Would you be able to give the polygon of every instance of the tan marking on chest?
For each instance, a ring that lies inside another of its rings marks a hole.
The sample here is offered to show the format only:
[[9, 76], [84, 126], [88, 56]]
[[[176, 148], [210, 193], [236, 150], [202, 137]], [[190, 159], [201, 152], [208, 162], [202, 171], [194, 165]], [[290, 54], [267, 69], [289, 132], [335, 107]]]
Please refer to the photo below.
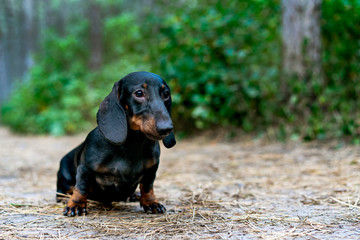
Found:
[[157, 159], [150, 159], [146, 161], [145, 164], [145, 168], [148, 169], [155, 165], [157, 161], [155, 160]]

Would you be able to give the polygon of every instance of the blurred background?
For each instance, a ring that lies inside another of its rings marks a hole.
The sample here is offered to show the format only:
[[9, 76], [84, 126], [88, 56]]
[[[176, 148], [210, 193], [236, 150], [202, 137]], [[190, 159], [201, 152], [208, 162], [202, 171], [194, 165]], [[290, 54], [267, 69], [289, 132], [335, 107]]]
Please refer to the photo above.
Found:
[[161, 75], [171, 87], [173, 99], [173, 116], [177, 133], [183, 135], [209, 129], [226, 129], [229, 138], [238, 130], [258, 135], [265, 135], [282, 140], [289, 139], [345, 139], [360, 145], [360, 0], [251, 0], [181, 0], [177, 1], [149, 0], [0, 0], [0, 87], [1, 123], [19, 133], [62, 135], [88, 131], [96, 125], [96, 114], [99, 104], [112, 88], [113, 83], [132, 71], [150, 71]]

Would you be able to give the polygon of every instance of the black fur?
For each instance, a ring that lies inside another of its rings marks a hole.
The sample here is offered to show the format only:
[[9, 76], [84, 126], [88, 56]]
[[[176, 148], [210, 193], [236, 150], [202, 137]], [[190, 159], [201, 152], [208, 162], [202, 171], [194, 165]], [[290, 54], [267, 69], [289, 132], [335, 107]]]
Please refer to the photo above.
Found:
[[[152, 190], [159, 163], [160, 149], [158, 141], [162, 139], [165, 147], [169, 148], [174, 146], [176, 142], [172, 129], [172, 122], [170, 117], [171, 107], [171, 96], [167, 96], [171, 91], [164, 81], [156, 74], [145, 72], [136, 72], [128, 75], [114, 84], [112, 91], [101, 104], [97, 116], [98, 126], [90, 132], [83, 143], [63, 157], [60, 163], [60, 168], [58, 172], [57, 192], [64, 194], [71, 193], [75, 189], [88, 198], [108, 204], [114, 201], [126, 201], [135, 191], [139, 183], [143, 185], [142, 191], [146, 194]], [[135, 116], [143, 121], [153, 119], [152, 124], [145, 124], [151, 131], [142, 128], [134, 130], [130, 120]], [[144, 93], [144, 98], [138, 98], [135, 93], [140, 90]]]

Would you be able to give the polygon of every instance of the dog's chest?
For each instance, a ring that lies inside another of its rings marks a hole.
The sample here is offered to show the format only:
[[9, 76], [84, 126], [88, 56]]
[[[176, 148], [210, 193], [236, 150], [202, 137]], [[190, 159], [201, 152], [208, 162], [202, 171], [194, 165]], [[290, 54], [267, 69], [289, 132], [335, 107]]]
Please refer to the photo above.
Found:
[[131, 187], [140, 182], [146, 171], [148, 169], [157, 163], [156, 159], [138, 159], [135, 161], [131, 161], [131, 159], [119, 159], [115, 158], [105, 164], [101, 164], [97, 166], [95, 170], [96, 174], [95, 179], [101, 188], [105, 188], [114, 186], [118, 189]]

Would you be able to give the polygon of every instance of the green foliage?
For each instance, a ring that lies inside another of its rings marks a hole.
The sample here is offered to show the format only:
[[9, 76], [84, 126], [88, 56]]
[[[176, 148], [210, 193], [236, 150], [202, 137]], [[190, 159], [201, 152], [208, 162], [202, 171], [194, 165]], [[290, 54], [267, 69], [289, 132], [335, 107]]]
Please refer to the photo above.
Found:
[[323, 92], [320, 99], [327, 104], [324, 104], [326, 108], [331, 114], [331, 121], [333, 126], [337, 126], [336, 136], [340, 136], [344, 135], [351, 136], [355, 142], [360, 140], [360, 73], [360, 29], [359, 25], [355, 23], [360, 21], [360, 1], [352, 0], [344, 1], [336, 0], [334, 1], [324, 1], [323, 5], [322, 28], [323, 34], [324, 56], [323, 61], [324, 73], [327, 83], [327, 87]]
[[[174, 5], [157, 5], [155, 10], [149, 12], [149, 16], [124, 12], [118, 16], [108, 15], [103, 21], [104, 57], [104, 67], [99, 72], [90, 72], [87, 67], [89, 52], [86, 46], [88, 26], [87, 21], [80, 17], [68, 29], [68, 35], [62, 38], [53, 34], [48, 34], [43, 53], [39, 55], [36, 66], [32, 70], [28, 80], [18, 84], [10, 101], [2, 107], [2, 122], [21, 132], [62, 134], [78, 132], [95, 124], [95, 116], [99, 103], [107, 95], [115, 81], [130, 72], [143, 70], [156, 72], [163, 76], [171, 86], [173, 98], [173, 116], [178, 130], [207, 129], [216, 126], [235, 126], [247, 131], [265, 132], [281, 139], [324, 139], [348, 136], [356, 143], [360, 141], [360, 83], [360, 29], [356, 23], [360, 22], [360, 3], [356, 0], [322, 0], [322, 40], [323, 54], [322, 63], [324, 80], [312, 79], [306, 82], [291, 78], [287, 79], [287, 92], [285, 97], [280, 90], [281, 68], [281, 51], [280, 26], [281, 12], [280, 1], [265, 1], [207, 0], [178, 2]], [[101, 4], [104, 9], [118, 7], [116, 0], [109, 0]]]
[[83, 119], [88, 115], [81, 106], [84, 101], [86, 104], [86, 83], [80, 80], [84, 77], [84, 63], [80, 57], [84, 54], [81, 47], [74, 37], [70, 36], [62, 39], [57, 37], [53, 34], [49, 34], [49, 38], [45, 44], [49, 50], [44, 54], [44, 58], [32, 69], [28, 80], [17, 84], [13, 96], [8, 103], [3, 106], [2, 111], [3, 116], [2, 121], [20, 132], [39, 133], [50, 133], [55, 135], [59, 135], [76, 131], [77, 127], [83, 125]]
[[[86, 38], [87, 22], [80, 21], [76, 28], [70, 29], [70, 34], [62, 38], [49, 31], [44, 46], [45, 52], [38, 57], [36, 66], [30, 72], [29, 78], [25, 81], [18, 82], [11, 99], [2, 106], [2, 122], [8, 125], [14, 130], [19, 132], [40, 134], [49, 133], [53, 135], [62, 135], [68, 133], [74, 133], [89, 129], [91, 125], [95, 125], [95, 117], [99, 104], [112, 88], [112, 84], [122, 76], [140, 69], [148, 69], [141, 56], [135, 53], [133, 48], [127, 48], [131, 43], [131, 39], [135, 40], [139, 32], [139, 27], [133, 22], [134, 18], [129, 15], [122, 16], [108, 19], [105, 24], [105, 35], [113, 42], [108, 41], [108, 46], [113, 48], [105, 57], [108, 62], [103, 69], [97, 72], [88, 72], [87, 61], [89, 53], [83, 45]], [[115, 29], [119, 29], [131, 31], [131, 36], [116, 33]], [[116, 48], [119, 43], [122, 48]]]
[[360, 2], [355, 0], [347, 1], [340, 0], [330, 1], [324, 0], [322, 7], [322, 22], [323, 72], [324, 82], [312, 78], [310, 83], [306, 82], [293, 81], [289, 84], [293, 100], [287, 110], [287, 114], [301, 120], [303, 127], [296, 129], [306, 140], [317, 139], [323, 139], [345, 137], [350, 137], [354, 142], [358, 142], [360, 138], [360, 110], [359, 105], [360, 99], [360, 51], [360, 28], [354, 23], [360, 21]]
[[360, 29], [355, 23], [360, 21], [360, 5], [358, 1], [338, 1], [324, 1], [322, 8], [323, 54], [324, 82], [320, 79], [311, 79], [307, 82], [296, 79], [287, 79], [287, 91], [286, 96], [280, 91], [281, 67], [280, 10], [279, 1], [213, 1], [208, 6], [196, 5], [165, 17], [161, 24], [161, 37], [159, 41], [159, 52], [153, 57], [160, 58], [159, 69], [171, 82], [173, 90], [175, 106], [174, 115], [181, 120], [185, 130], [191, 125], [201, 129], [213, 126], [225, 126], [232, 125], [239, 126], [246, 131], [262, 131], [275, 126], [278, 138], [296, 138], [300, 136], [306, 140], [348, 136], [357, 141], [360, 135], [359, 110], [358, 106], [360, 93], [359, 75], [360, 71], [359, 39]]
[[134, 55], [134, 53], [138, 53], [143, 45], [141, 41], [142, 39], [140, 26], [136, 23], [136, 19], [134, 15], [129, 13], [125, 13], [119, 16], [111, 18], [105, 20], [104, 27], [104, 40], [105, 38], [104, 47], [104, 53], [107, 62], [116, 61], [119, 59], [129, 55]]
[[250, 131], [256, 129], [264, 123], [270, 121], [269, 116], [263, 114], [265, 106], [272, 99], [279, 83], [273, 79], [278, 75], [279, 55], [278, 28], [280, 17], [279, 7], [275, 2], [259, 1], [223, 1], [210, 6], [198, 6], [166, 18], [161, 30], [163, 37], [159, 43], [161, 64], [161, 70], [170, 81], [173, 89], [175, 108], [174, 112], [179, 118], [194, 122], [197, 128], [206, 128], [212, 125], [233, 125], [242, 126], [244, 130]]

